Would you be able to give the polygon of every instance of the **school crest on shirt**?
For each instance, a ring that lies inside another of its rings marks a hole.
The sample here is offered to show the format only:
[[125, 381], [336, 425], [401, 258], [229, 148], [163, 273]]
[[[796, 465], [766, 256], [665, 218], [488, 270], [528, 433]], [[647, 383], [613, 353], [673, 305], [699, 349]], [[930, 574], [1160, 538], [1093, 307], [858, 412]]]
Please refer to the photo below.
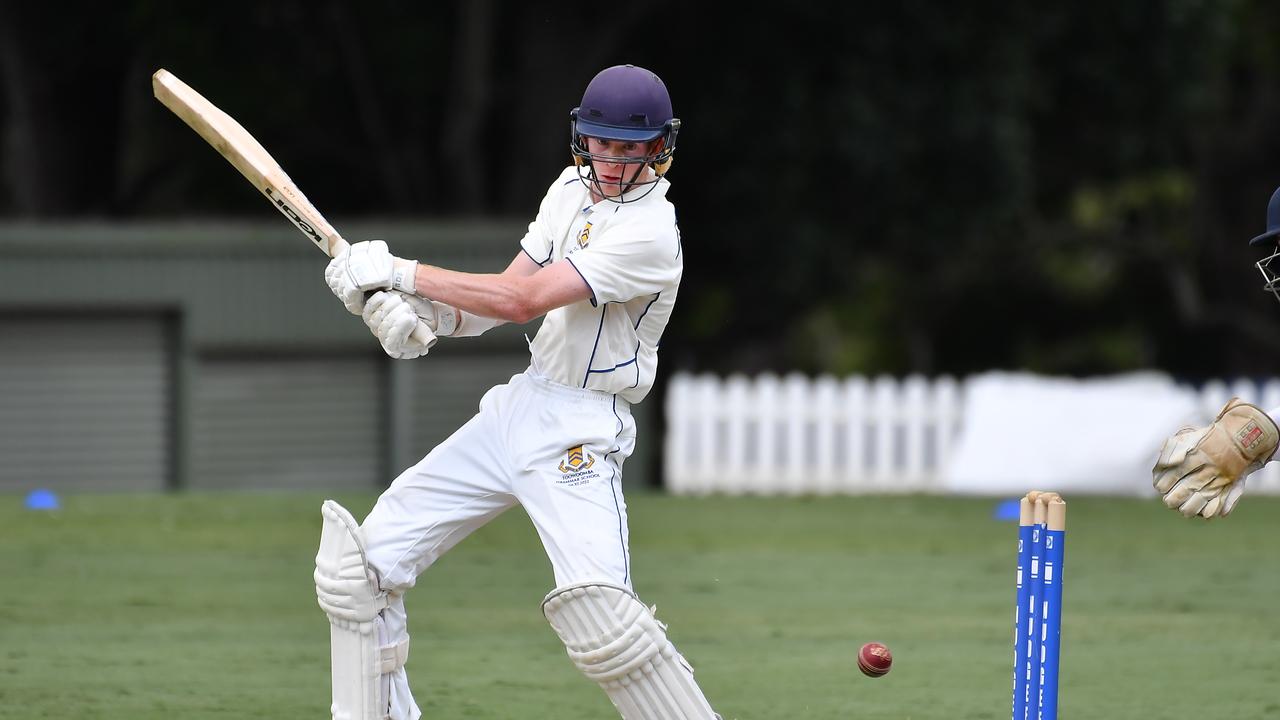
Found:
[[592, 228], [592, 223], [588, 221], [578, 235], [577, 239], [578, 247], [581, 249], [585, 249], [588, 245], [590, 241], [590, 232]]
[[565, 457], [560, 463], [558, 468], [564, 478], [558, 484], [578, 485], [587, 482], [591, 479], [599, 476], [598, 471], [592, 469], [597, 459], [583, 448], [582, 444], [569, 448], [566, 452]]

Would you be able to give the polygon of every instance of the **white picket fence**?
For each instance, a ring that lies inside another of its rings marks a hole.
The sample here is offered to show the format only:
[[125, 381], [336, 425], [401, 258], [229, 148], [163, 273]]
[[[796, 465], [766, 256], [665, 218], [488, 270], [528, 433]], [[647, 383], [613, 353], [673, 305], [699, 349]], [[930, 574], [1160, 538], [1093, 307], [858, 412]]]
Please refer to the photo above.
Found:
[[[667, 389], [664, 477], [668, 491], [678, 494], [826, 494], [939, 492], [939, 477], [961, 429], [965, 385], [951, 377], [872, 378], [762, 374], [754, 377], [675, 374]], [[1211, 418], [1230, 397], [1238, 396], [1269, 410], [1280, 407], [1279, 378], [1257, 383], [1246, 380], [1208, 382], [1198, 392], [1205, 416]], [[1280, 462], [1274, 462], [1249, 479], [1249, 493], [1280, 494]]]

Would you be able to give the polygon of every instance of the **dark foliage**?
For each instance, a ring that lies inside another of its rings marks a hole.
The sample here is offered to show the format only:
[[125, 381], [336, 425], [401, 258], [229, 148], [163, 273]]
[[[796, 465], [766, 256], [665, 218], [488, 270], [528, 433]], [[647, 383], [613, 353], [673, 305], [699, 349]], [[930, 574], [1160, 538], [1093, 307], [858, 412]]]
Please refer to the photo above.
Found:
[[685, 127], [672, 179], [688, 259], [680, 306], [664, 346], [667, 362], [690, 369], [959, 373], [1003, 366], [1081, 375], [1155, 366], [1186, 376], [1273, 372], [1279, 315], [1260, 292], [1246, 239], [1262, 229], [1265, 203], [1280, 179], [1278, 9], [1260, 1], [1088, 0], [1051, 7], [1002, 3], [796, 3], [749, 13], [736, 3], [618, 4], [602, 11], [539, 2], [371, 3], [319, 2], [175, 4], [140, 1], [89, 6], [72, 15], [48, 4], [0, 4], [1, 213], [17, 218], [138, 218], [258, 213], [245, 188], [203, 170], [208, 154], [150, 100], [150, 71], [165, 66], [219, 102], [263, 141], [327, 212], [339, 215], [527, 218], [567, 156], [567, 114], [596, 70], [623, 61], [651, 67], [666, 79]]

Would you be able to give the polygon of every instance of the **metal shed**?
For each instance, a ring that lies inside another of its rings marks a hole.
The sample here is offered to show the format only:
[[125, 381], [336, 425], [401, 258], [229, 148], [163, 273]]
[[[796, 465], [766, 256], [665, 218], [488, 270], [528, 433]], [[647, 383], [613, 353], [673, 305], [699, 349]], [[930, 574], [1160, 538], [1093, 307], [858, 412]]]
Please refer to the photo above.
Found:
[[[478, 338], [443, 339], [426, 359], [396, 362], [385, 356], [362, 324], [333, 299], [323, 280], [324, 257], [285, 223], [0, 224], [0, 491], [91, 490], [365, 488], [383, 486], [472, 415], [484, 390], [528, 366], [525, 334], [533, 335], [538, 325], [504, 326]], [[460, 270], [498, 272], [509, 263], [525, 230], [521, 223], [416, 223], [368, 221], [340, 224], [348, 238], [385, 238], [397, 252]], [[628, 466], [628, 479], [648, 483], [644, 427], [649, 414], [636, 408], [643, 443]]]

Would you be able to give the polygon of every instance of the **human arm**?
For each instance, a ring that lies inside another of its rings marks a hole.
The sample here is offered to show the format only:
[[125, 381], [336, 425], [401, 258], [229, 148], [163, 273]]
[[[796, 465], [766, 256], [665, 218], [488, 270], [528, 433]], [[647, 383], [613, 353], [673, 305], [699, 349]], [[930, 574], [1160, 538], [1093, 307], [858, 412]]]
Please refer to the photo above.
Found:
[[541, 316], [553, 309], [591, 298], [591, 289], [569, 261], [554, 262], [543, 268], [523, 252], [518, 252], [505, 271], [498, 274], [482, 274], [459, 272], [420, 263], [415, 275], [415, 289], [418, 295], [449, 304], [465, 312], [460, 327], [465, 331], [468, 324], [468, 315], [521, 324]]
[[1163, 496], [1164, 503], [1187, 517], [1200, 516], [1206, 518], [1229, 515], [1243, 493], [1248, 476], [1270, 460], [1280, 442], [1280, 431], [1273, 419], [1259, 408], [1233, 398], [1222, 409], [1211, 425], [1200, 428], [1185, 427], [1167, 440], [1153, 469], [1153, 485]]
[[524, 323], [559, 307], [590, 298], [592, 290], [568, 261], [558, 261], [542, 267], [523, 252], [518, 253], [503, 273], [487, 274], [454, 271], [392, 256], [382, 240], [353, 244], [349, 251], [334, 259], [326, 273], [331, 289], [354, 312], [363, 312], [363, 294], [372, 291], [392, 289], [416, 294], [464, 311], [459, 327], [462, 334], [471, 334], [468, 324], [473, 327], [479, 323], [465, 315], [507, 322]]

